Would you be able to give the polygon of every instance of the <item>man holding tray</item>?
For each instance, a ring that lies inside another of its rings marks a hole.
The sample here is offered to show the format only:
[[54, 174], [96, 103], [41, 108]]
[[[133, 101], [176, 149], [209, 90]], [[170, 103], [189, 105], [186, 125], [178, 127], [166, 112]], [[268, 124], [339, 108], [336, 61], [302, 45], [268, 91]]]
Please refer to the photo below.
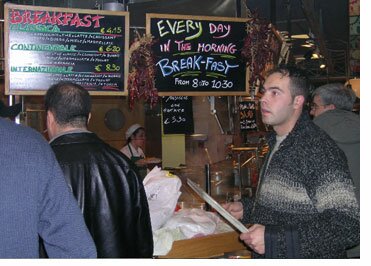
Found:
[[244, 224], [252, 224], [248, 232], [240, 234], [240, 238], [254, 251], [253, 257], [258, 258], [346, 258], [346, 249], [359, 243], [360, 239], [359, 205], [356, 198], [354, 188], [345, 155], [331, 138], [311, 121], [305, 106], [309, 88], [307, 80], [298, 69], [282, 67], [270, 72], [264, 84], [263, 94], [260, 100], [262, 117], [264, 123], [272, 126], [274, 130], [268, 139], [270, 151], [261, 170], [258, 188], [254, 199], [244, 197], [241, 202], [228, 203], [223, 206], [237, 219], [241, 219]]

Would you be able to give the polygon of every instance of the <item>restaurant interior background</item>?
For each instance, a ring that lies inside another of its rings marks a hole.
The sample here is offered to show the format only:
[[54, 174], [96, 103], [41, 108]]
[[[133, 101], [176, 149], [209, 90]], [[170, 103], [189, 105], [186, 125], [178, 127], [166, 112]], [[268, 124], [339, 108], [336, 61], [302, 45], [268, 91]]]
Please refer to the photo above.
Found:
[[[331, 82], [351, 83], [359, 98], [360, 58], [360, 0], [353, 0], [202, 0], [131, 0], [121, 1], [130, 15], [130, 43], [136, 35], [145, 33], [145, 13], [160, 13], [171, 14], [246, 18], [254, 14], [271, 22], [279, 34], [282, 42], [280, 62], [289, 62], [305, 68], [315, 86]], [[257, 175], [262, 156], [266, 150], [264, 146], [264, 138], [267, 128], [262, 123], [257, 109], [257, 131], [249, 132], [241, 132], [239, 126], [239, 117], [238, 102], [246, 98], [258, 102], [258, 95], [216, 97], [198, 96], [192, 97], [193, 109], [194, 134], [163, 134], [160, 103], [151, 109], [148, 104], [142, 101], [135, 104], [134, 108], [130, 110], [127, 97], [119, 96], [93, 96], [92, 118], [88, 128], [111, 145], [119, 149], [125, 144], [124, 136], [127, 129], [132, 123], [139, 123], [145, 126], [147, 135], [145, 152], [147, 156], [162, 158], [162, 167], [168, 168], [180, 175], [185, 175], [203, 183], [205, 175], [205, 165], [210, 164], [214, 181], [222, 175], [227, 186], [228, 178], [236, 178], [236, 168], [243, 166], [239, 171], [240, 176], [246, 176], [245, 185], [250, 188], [256, 185]], [[10, 96], [4, 94], [4, 37], [3, 18], [0, 27], [1, 34], [0, 59], [0, 96], [5, 103], [23, 102], [23, 109], [17, 121], [34, 128], [45, 135], [45, 115], [42, 96]], [[106, 3], [116, 2], [111, 0], [102, 1], [98, 0], [20, 0], [16, 1], [1, 1], [0, 16], [4, 15], [4, 2], [25, 5], [93, 9], [103, 9]]]

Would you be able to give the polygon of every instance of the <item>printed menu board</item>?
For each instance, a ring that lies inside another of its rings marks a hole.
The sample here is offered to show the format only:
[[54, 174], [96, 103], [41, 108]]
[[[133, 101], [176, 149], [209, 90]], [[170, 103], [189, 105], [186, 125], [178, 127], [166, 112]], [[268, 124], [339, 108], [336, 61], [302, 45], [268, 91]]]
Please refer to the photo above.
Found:
[[192, 97], [186, 96], [168, 96], [162, 98], [162, 108], [163, 126], [164, 134], [193, 134], [194, 132], [193, 112], [192, 105]]
[[246, 68], [246, 63], [242, 61], [241, 51], [246, 34], [246, 19], [217, 17], [208, 17], [160, 14], [147, 14], [147, 33], [151, 34], [155, 40], [153, 51], [155, 55], [155, 85], [160, 95], [186, 95], [190, 96], [209, 95], [247, 95]]
[[6, 94], [25, 95], [42, 95], [51, 85], [61, 81], [70, 81], [81, 85], [94, 95], [127, 95], [126, 86], [128, 63], [129, 12], [121, 12], [29, 6], [6, 4], [4, 10], [5, 28]]
[[241, 131], [257, 131], [258, 127], [257, 128], [256, 109], [256, 105], [255, 101], [242, 101], [244, 102], [239, 102], [240, 126]]

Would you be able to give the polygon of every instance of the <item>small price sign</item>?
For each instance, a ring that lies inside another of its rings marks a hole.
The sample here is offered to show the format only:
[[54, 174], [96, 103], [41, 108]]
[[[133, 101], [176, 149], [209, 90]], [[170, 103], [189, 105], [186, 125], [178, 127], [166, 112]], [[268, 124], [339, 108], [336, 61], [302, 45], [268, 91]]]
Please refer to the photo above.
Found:
[[192, 101], [192, 97], [186, 96], [168, 96], [162, 98], [162, 108], [163, 122], [164, 134], [192, 134], [194, 130], [193, 117]]

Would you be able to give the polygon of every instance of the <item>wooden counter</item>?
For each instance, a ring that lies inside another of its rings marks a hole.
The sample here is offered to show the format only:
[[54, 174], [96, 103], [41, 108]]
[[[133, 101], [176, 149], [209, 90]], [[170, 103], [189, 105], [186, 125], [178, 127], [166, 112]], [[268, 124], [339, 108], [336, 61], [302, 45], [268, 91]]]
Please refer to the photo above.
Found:
[[234, 231], [225, 233], [215, 234], [202, 237], [175, 241], [173, 244], [172, 248], [167, 255], [163, 256], [159, 256], [158, 258], [209, 258], [221, 256], [225, 253], [243, 250], [246, 250], [246, 247], [243, 242], [239, 240], [239, 234]]

